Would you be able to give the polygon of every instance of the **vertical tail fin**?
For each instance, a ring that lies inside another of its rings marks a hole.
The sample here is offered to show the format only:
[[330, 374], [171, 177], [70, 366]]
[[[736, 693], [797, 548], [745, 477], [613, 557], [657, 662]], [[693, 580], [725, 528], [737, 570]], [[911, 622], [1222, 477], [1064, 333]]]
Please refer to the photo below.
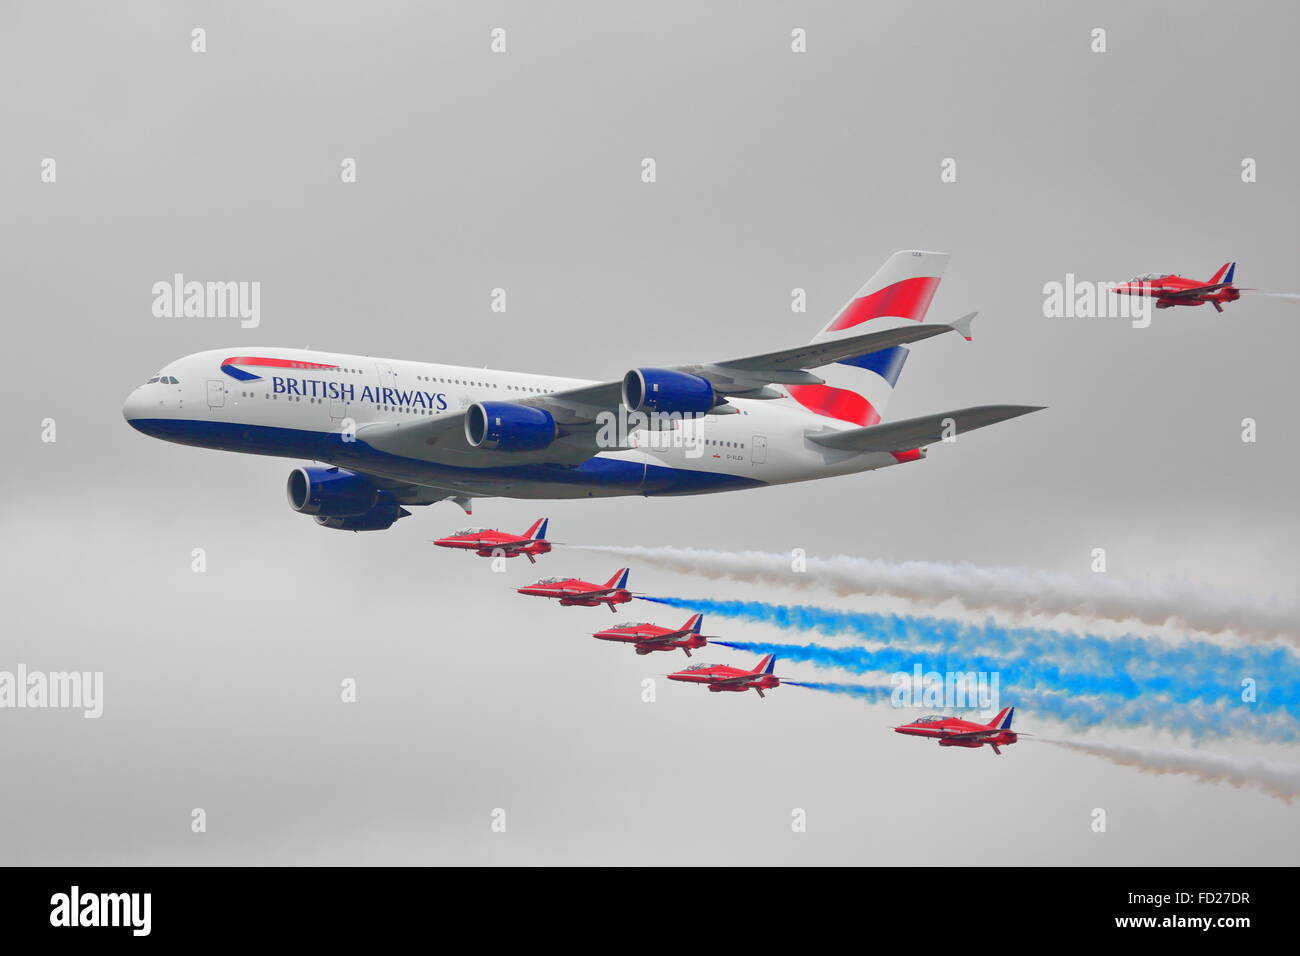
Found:
[[614, 574], [605, 584], [605, 588], [617, 588], [622, 589], [626, 587], [629, 572], [629, 568], [623, 568]]
[[1015, 707], [1009, 706], [1000, 711], [987, 726], [994, 729], [1009, 730], [1011, 727]]
[[691, 631], [698, 635], [701, 631], [703, 614], [695, 614], [682, 626], [681, 630], [686, 631]]
[[[923, 320], [949, 260], [948, 254], [905, 249], [892, 255], [837, 314], [811, 341], [817, 343]], [[795, 402], [817, 414], [864, 426], [879, 423], [908, 355], [908, 348], [900, 346], [860, 356], [848, 358], [817, 371], [828, 383], [820, 385], [793, 385], [786, 389]]]
[[761, 673], [766, 674], [771, 674], [774, 670], [776, 659], [775, 654], [769, 654], [762, 658], [751, 673], [757, 674]]
[[1235, 262], [1227, 262], [1211, 277], [1208, 284], [1212, 285], [1220, 283], [1232, 283], [1235, 272]]
[[548, 518], [542, 518], [537, 521], [524, 532], [523, 537], [534, 540], [544, 540], [546, 537], [549, 520]]

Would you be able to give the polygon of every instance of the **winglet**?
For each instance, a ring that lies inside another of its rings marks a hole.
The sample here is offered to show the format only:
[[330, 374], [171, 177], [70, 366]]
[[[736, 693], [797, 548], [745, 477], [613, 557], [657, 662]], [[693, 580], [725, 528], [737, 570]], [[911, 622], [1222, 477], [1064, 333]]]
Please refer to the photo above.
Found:
[[968, 341], [972, 341], [972, 332], [971, 328], [973, 321], [979, 312], [972, 312], [948, 324], [956, 330]]

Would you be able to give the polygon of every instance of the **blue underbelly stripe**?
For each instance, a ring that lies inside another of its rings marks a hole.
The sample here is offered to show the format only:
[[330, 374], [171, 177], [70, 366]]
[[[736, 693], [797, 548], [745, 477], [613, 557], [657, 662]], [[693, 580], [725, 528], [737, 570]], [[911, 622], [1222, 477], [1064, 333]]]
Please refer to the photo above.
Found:
[[485, 487], [521, 482], [619, 490], [624, 494], [665, 495], [696, 494], [765, 486], [766, 482], [741, 476], [690, 470], [597, 456], [578, 465], [534, 464], [485, 468], [467, 468], [422, 461], [378, 451], [360, 439], [345, 444], [340, 434], [270, 426], [183, 419], [134, 419], [129, 424], [146, 435], [178, 443], [223, 450], [280, 457], [314, 459], [365, 470], [368, 463], [376, 470], [417, 483], [422, 479], [434, 484], [479, 482]]

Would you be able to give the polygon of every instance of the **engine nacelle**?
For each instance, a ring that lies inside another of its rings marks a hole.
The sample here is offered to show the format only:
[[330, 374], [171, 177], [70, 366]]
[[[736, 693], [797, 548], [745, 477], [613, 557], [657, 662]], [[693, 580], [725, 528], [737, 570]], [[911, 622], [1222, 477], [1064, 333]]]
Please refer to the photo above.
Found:
[[379, 502], [379, 490], [365, 477], [338, 467], [304, 466], [292, 471], [287, 482], [287, 494], [291, 508], [300, 513], [331, 518], [349, 518], [367, 515]]
[[671, 413], [706, 413], [721, 401], [710, 382], [699, 376], [669, 369], [642, 368], [628, 371], [623, 379], [622, 392], [623, 403], [630, 411]]
[[465, 420], [465, 433], [468, 443], [475, 448], [506, 451], [532, 451], [547, 448], [557, 436], [558, 430], [552, 415], [544, 410], [514, 403], [494, 402], [478, 402], [467, 408]]
[[317, 516], [315, 520], [323, 527], [337, 530], [356, 531], [385, 530], [401, 518], [407, 516], [411, 513], [399, 506], [389, 491], [380, 491], [378, 503], [364, 514], [357, 516], [339, 517]]

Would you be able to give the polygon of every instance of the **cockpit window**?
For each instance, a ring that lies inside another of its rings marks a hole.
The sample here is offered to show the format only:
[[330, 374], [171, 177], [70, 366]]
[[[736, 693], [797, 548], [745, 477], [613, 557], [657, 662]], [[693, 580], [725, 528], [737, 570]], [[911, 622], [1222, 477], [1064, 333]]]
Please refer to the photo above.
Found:
[[145, 384], [152, 384], [160, 382], [161, 378], [156, 376], [148, 380]]
[[481, 533], [488, 529], [478, 528], [462, 528], [453, 533], [452, 537], [472, 535]]
[[948, 719], [948, 718], [942, 715], [928, 715], [920, 717], [913, 722], [919, 724], [924, 723], [939, 722]]
[[541, 579], [536, 583], [541, 584], [561, 583], [569, 579], [561, 577], [550, 577]]
[[717, 665], [706, 663], [699, 663], [685, 668], [686, 671], [695, 671], [699, 670], [710, 669]]
[[1153, 281], [1169, 277], [1169, 274], [1161, 274], [1152, 272], [1136, 276], [1134, 281]]

